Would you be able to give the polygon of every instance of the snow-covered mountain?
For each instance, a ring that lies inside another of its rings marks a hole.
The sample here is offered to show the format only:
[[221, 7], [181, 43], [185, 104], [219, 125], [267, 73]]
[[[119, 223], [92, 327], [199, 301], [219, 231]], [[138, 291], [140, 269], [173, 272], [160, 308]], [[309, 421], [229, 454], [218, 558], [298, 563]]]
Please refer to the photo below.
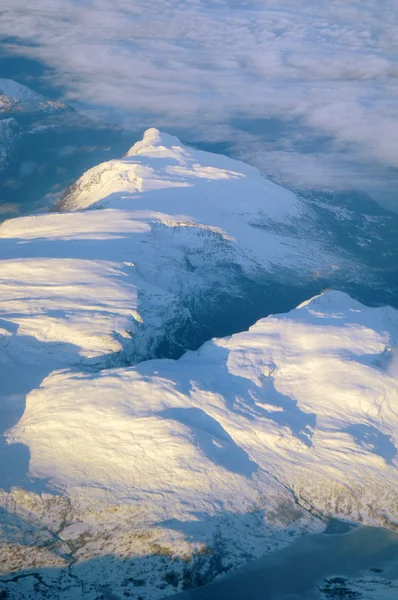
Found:
[[25, 114], [23, 113], [34, 114], [45, 113], [49, 114], [64, 110], [68, 108], [65, 104], [47, 99], [43, 96], [28, 87], [13, 80], [0, 78], [0, 114]]
[[[160, 598], [185, 585], [194, 585], [244, 561], [288, 543], [297, 535], [322, 528], [327, 516], [396, 528], [397, 486], [398, 312], [391, 308], [368, 309], [341, 292], [326, 292], [287, 314], [262, 319], [246, 332], [224, 339], [215, 339], [178, 360], [153, 360], [133, 367], [100, 372], [54, 371], [27, 395], [24, 415], [7, 434], [10, 445], [29, 448], [29, 472], [47, 493], [22, 492], [16, 489], [1, 494], [2, 503], [9, 516], [3, 531], [3, 569], [37, 573], [38, 566], [53, 565], [55, 571], [43, 574], [37, 589], [59, 599], [66, 586], [85, 598], [95, 598], [102, 586], [110, 586], [117, 598], [138, 584], [142, 598]], [[26, 588], [26, 597], [33, 580], [28, 577], [9, 590]], [[13, 339], [11, 330], [4, 339]]]
[[181, 354], [181, 344], [186, 347], [182, 331], [205, 330], [222, 305], [235, 298], [239, 310], [243, 297], [252, 294], [251, 287], [263, 281], [273, 285], [312, 282], [317, 273], [349, 273], [358, 277], [350, 260], [323, 249], [321, 242], [305, 231], [300, 235], [288, 235], [277, 230], [298, 221], [305, 224], [306, 214], [296, 195], [264, 179], [257, 170], [227, 158], [184, 148], [176, 138], [150, 130], [124, 159], [103, 164], [84, 175], [61, 203], [64, 209], [99, 208], [103, 210], [45, 215], [7, 221], [0, 228], [2, 266], [0, 276], [3, 289], [0, 305], [5, 319], [9, 319], [18, 330], [14, 343], [22, 342], [16, 354], [28, 353], [31, 361], [40, 359], [28, 349], [39, 342], [44, 351], [67, 365], [89, 360], [93, 366], [108, 366], [158, 356], [160, 344]]
[[[341, 292], [328, 292], [305, 303], [289, 313], [260, 320], [246, 332], [208, 342], [195, 352], [189, 352], [178, 360], [152, 360], [133, 367], [94, 374], [59, 371], [50, 374], [28, 398], [24, 415], [8, 435], [11, 440], [28, 444], [31, 453], [30, 470], [35, 477], [50, 479], [58, 488], [85, 496], [85, 489], [109, 491], [116, 503], [131, 496], [144, 502], [159, 491], [163, 492], [165, 504], [159, 499], [157, 510], [173, 510], [173, 503], [190, 507], [190, 511], [198, 511], [208, 503], [214, 507], [222, 497], [225, 506], [240, 512], [253, 500], [253, 489], [266, 495], [272, 477], [295, 491], [299, 499], [307, 497], [320, 512], [373, 520], [398, 519], [397, 504], [389, 502], [398, 493], [396, 463], [398, 437], [396, 405], [398, 401], [398, 311], [389, 307], [374, 309], [365, 307]], [[375, 483], [383, 479], [383, 496]]]
[[88, 171], [67, 193], [59, 208], [74, 211], [88, 208], [101, 210], [45, 215], [7, 221], [0, 229], [0, 248], [3, 261], [0, 274], [3, 290], [0, 307], [18, 330], [15, 341], [23, 340], [17, 354], [28, 353], [31, 361], [40, 359], [28, 349], [37, 343], [61, 364], [77, 364], [89, 360], [92, 367], [118, 365], [157, 356], [179, 356], [184, 349], [195, 347], [213, 335], [224, 335], [248, 326], [259, 317], [294, 305], [327, 287], [355, 282], [359, 286], [374, 286], [381, 271], [361, 263], [356, 255], [340, 249], [319, 225], [313, 205], [265, 179], [256, 169], [222, 156], [193, 150], [182, 145], [177, 138], [150, 129], [124, 159], [108, 161]]
[[[238, 161], [185, 147], [178, 139], [151, 128], [123, 159], [106, 162], [85, 173], [64, 196], [56, 213], [8, 220], [0, 226], [0, 402], [1, 542], [3, 579], [11, 598], [94, 598], [108, 589], [119, 598], [132, 589], [145, 600], [161, 598], [182, 587], [196, 586], [243, 562], [284, 545], [302, 533], [322, 529], [330, 516], [396, 528], [397, 376], [398, 313], [394, 308], [367, 308], [340, 291], [320, 294], [288, 313], [262, 319], [246, 331], [207, 342], [197, 351], [183, 353], [219, 331], [241, 331], [262, 315], [329, 285], [356, 286], [359, 295], [382, 277], [377, 263], [366, 262], [367, 226], [387, 231], [390, 215], [355, 214], [303, 199], [263, 178], [257, 170]], [[336, 246], [336, 222], [350, 223], [353, 249]], [[393, 260], [385, 233], [382, 260]], [[330, 216], [319, 221], [320, 210]]]
[[19, 214], [29, 214], [47, 211], [62, 195], [65, 189], [86, 169], [112, 155], [125, 152], [130, 139], [127, 133], [116, 127], [96, 122], [80, 114], [71, 107], [60, 102], [52, 101], [24, 85], [11, 80], [0, 79], [0, 223], [8, 216]]
[[[55, 115], [62, 114], [70, 110], [65, 104], [49, 100], [28, 87], [13, 80], [0, 78], [0, 173], [4, 174], [12, 159], [18, 162], [17, 157], [19, 146], [26, 133], [33, 134], [51, 127], [57, 127], [54, 123], [47, 123], [45, 119], [52, 119]], [[3, 198], [0, 198], [0, 215], [6, 211], [3, 204]]]

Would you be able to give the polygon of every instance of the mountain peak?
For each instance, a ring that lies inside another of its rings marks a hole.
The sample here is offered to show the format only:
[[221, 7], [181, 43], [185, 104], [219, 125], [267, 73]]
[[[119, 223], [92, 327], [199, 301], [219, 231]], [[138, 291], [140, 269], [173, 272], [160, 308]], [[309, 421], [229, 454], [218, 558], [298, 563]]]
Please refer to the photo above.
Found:
[[34, 91], [31, 88], [13, 80], [0, 78], [0, 114], [26, 113], [51, 113], [66, 109], [67, 105], [57, 101], [53, 101], [46, 98], [41, 94]]
[[143, 138], [134, 144], [128, 151], [126, 155], [127, 157], [136, 155], [147, 149], [165, 148], [169, 148], [173, 146], [181, 146], [181, 141], [176, 137], [164, 132], [160, 132], [157, 128], [149, 128], [144, 133]]

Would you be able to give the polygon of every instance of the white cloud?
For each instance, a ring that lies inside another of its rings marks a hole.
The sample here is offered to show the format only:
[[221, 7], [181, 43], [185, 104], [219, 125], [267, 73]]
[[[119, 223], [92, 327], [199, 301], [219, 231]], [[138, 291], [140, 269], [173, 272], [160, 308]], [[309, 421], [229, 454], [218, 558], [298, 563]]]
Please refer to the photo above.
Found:
[[[37, 58], [55, 70], [57, 80], [65, 89], [65, 100], [101, 118], [122, 120], [127, 126], [142, 127], [153, 125], [183, 132], [186, 140], [210, 139], [241, 145], [243, 152], [246, 135], [233, 126], [237, 114], [249, 119], [276, 119], [304, 125], [308, 138], [330, 137], [329, 147], [317, 161], [324, 160], [324, 170], [338, 163], [343, 180], [349, 175], [341, 170], [353, 160], [368, 165], [378, 164], [381, 170], [398, 166], [398, 68], [396, 59], [398, 32], [398, 3], [394, 0], [328, 0], [262, 0], [49, 0], [40, 0], [27, 4], [25, 0], [2, 0], [0, 35], [16, 38], [26, 44], [8, 49]], [[252, 132], [250, 136], [260, 149], [256, 161], [266, 159], [270, 147]], [[290, 153], [303, 165], [303, 158], [290, 137]], [[276, 144], [272, 152], [284, 152], [285, 148]]]

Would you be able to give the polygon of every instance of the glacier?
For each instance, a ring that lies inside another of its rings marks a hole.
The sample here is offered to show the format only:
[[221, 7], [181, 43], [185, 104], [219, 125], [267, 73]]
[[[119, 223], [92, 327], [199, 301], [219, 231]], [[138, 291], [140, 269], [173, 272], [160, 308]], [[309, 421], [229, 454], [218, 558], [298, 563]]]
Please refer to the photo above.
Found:
[[[364, 294], [380, 280], [380, 268], [366, 263], [367, 226], [385, 230], [390, 214], [365, 214], [353, 228], [353, 211], [336, 208], [330, 219], [351, 223], [354, 249], [337, 246], [327, 222], [319, 227], [319, 209], [332, 213], [330, 206], [297, 195], [265, 179], [255, 168], [228, 158], [187, 147], [171, 135], [150, 128], [122, 159], [105, 162], [86, 172], [64, 195], [51, 213], [7, 220], [0, 227], [0, 408], [2, 424], [0, 514], [1, 585], [13, 598], [96, 598], [109, 588], [120, 598], [131, 585], [142, 598], [155, 600], [185, 587], [199, 585], [244, 562], [288, 544], [302, 534], [323, 530], [333, 518], [396, 529], [397, 486], [396, 475], [397, 434], [398, 310], [388, 306], [368, 307], [341, 291], [325, 290], [330, 285]], [[272, 315], [284, 296], [288, 309]], [[240, 314], [257, 297], [249, 317]]]

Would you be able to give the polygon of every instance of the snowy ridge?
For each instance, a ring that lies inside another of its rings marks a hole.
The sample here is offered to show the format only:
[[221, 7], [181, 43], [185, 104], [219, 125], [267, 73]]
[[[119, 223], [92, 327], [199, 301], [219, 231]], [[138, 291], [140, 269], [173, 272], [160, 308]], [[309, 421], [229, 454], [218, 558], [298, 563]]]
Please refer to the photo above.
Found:
[[[210, 331], [222, 311], [238, 330], [239, 307], [261, 288], [262, 314], [267, 314], [267, 294], [279, 285], [310, 286], [325, 274], [346, 279], [361, 278], [361, 270], [348, 254], [341, 255], [326, 246], [310, 207], [288, 191], [264, 179], [257, 170], [228, 158], [187, 148], [176, 138], [151, 128], [123, 159], [106, 162], [85, 173], [68, 192], [58, 208], [64, 212], [8, 220], [0, 226], [0, 403], [2, 492], [1, 559], [5, 579], [23, 600], [51, 591], [51, 600], [80, 597], [95, 600], [105, 584], [121, 596], [132, 581], [140, 581], [140, 595], [147, 600], [161, 598], [184, 586], [198, 585], [243, 562], [291, 542], [296, 535], [321, 529], [330, 516], [396, 528], [397, 486], [397, 311], [391, 308], [367, 308], [339, 291], [314, 297], [288, 313], [262, 319], [244, 333], [212, 340], [177, 360], [146, 360], [158, 356], [181, 356], [184, 347], [198, 347], [195, 336], [200, 328]], [[39, 568], [53, 566], [44, 576]]]
[[35, 92], [28, 87], [13, 80], [0, 78], [0, 113], [12, 114], [33, 113], [53, 113], [68, 108], [65, 104], [55, 101], [48, 100], [40, 94]]
[[[242, 217], [251, 217], [260, 212], [259, 196], [266, 200], [263, 204], [263, 216], [277, 222], [300, 216], [300, 204], [297, 197], [291, 192], [265, 179], [258, 170], [246, 164], [221, 155], [196, 150], [183, 146], [178, 138], [153, 128], [146, 131], [142, 140], [136, 143], [121, 160], [112, 160], [94, 167], [85, 173], [67, 192], [60, 204], [62, 210], [80, 210], [100, 206], [110, 208], [141, 208], [142, 204], [149, 205], [152, 210], [168, 208], [177, 209], [184, 215], [186, 210], [193, 211], [202, 217], [220, 206], [224, 212], [227, 210]], [[227, 206], [224, 205], [225, 186], [233, 189]], [[164, 190], [160, 198], [153, 192]], [[174, 199], [170, 193], [166, 195], [167, 190], [173, 193]]]
[[[24, 415], [11, 435], [20, 441], [28, 440], [32, 452], [31, 468], [38, 477], [50, 476], [43, 461], [52, 463], [57, 470], [56, 485], [96, 487], [99, 472], [103, 473], [102, 485], [117, 494], [118, 483], [117, 469], [97, 467], [102, 454], [94, 440], [89, 446], [93, 453], [93, 467], [88, 460], [80, 476], [80, 456], [90, 450], [78, 449], [79, 440], [85, 446], [91, 429], [84, 415], [98, 425], [92, 436], [102, 438], [98, 430], [101, 420], [108, 431], [131, 431], [137, 421], [159, 415], [159, 423], [170, 417], [174, 430], [199, 427], [213, 438], [226, 441], [230, 457], [214, 448], [211, 461], [219, 463], [226, 469], [250, 479], [260, 468], [269, 471], [274, 459], [266, 454], [268, 447], [282, 457], [276, 461], [274, 473], [286, 483], [303, 480], [296, 470], [306, 466], [326, 475], [333, 464], [337, 481], [340, 461], [343, 473], [351, 463], [352, 477], [360, 484], [364, 476], [376, 477], [382, 472], [386, 484], [396, 485], [396, 415], [398, 360], [396, 350], [398, 338], [398, 314], [393, 308], [367, 309], [340, 292], [328, 292], [286, 315], [271, 317], [260, 321], [247, 332], [209, 342], [198, 351], [186, 354], [178, 361], [154, 361], [141, 364], [134, 368], [89, 377], [55, 373], [46, 379], [28, 402]], [[57, 424], [61, 424], [73, 453], [69, 459], [76, 463], [72, 470], [57, 453], [42, 446]], [[167, 479], [170, 492], [175, 488], [171, 456]], [[155, 438], [156, 417], [152, 426], [148, 427], [149, 440]], [[234, 460], [233, 440], [243, 449]], [[108, 410], [121, 418], [116, 425], [107, 415]], [[192, 465], [189, 453], [176, 451], [178, 455]], [[40, 418], [36, 424], [35, 414], [42, 402], [48, 405], [40, 408]], [[253, 432], [260, 441], [256, 453]], [[195, 471], [203, 469], [202, 455]], [[57, 390], [57, 399], [50, 393], [53, 385]], [[29, 439], [29, 430], [35, 431], [33, 443]], [[74, 423], [68, 432], [66, 425], [70, 419]], [[62, 399], [63, 390], [68, 394], [68, 402]], [[124, 465], [127, 447], [120, 457]], [[154, 490], [155, 478], [149, 487]], [[148, 477], [149, 466], [143, 470]], [[77, 437], [72, 445], [70, 437]], [[79, 394], [80, 400], [72, 401]]]
[[[341, 292], [327, 292], [286, 315], [271, 316], [260, 321], [247, 332], [208, 342], [199, 351], [186, 353], [179, 361], [148, 361], [133, 368], [106, 372], [96, 375], [57, 373], [50, 375], [28, 399], [24, 415], [10, 434], [14, 440], [26, 442], [32, 453], [30, 467], [35, 477], [52, 477], [58, 487], [108, 488], [116, 497], [128, 498], [129, 481], [139, 481], [142, 476], [148, 479], [147, 485], [134, 485], [135, 494], [141, 495], [143, 487], [155, 490], [160, 481], [164, 493], [180, 489], [180, 502], [184, 497], [184, 480], [175, 481], [181, 468], [183, 477], [195, 471], [195, 482], [189, 482], [187, 493], [190, 503], [196, 503], [196, 493], [190, 498], [191, 485], [201, 488], [198, 475], [216, 469], [209, 494], [218, 497], [217, 472], [221, 468], [224, 477], [231, 476], [238, 485], [231, 495], [231, 503], [240, 489], [257, 481], [257, 474], [269, 472], [292, 489], [305, 481], [305, 470], [311, 471], [315, 478], [361, 485], [365, 479], [383, 478], [385, 487], [397, 488], [396, 460], [398, 441], [397, 435], [398, 313], [393, 308], [368, 309]], [[174, 440], [167, 458], [169, 436], [173, 431]], [[161, 455], [155, 455], [162, 435]], [[111, 434], [118, 431], [117, 448]], [[197, 448], [188, 449], [194, 439], [196, 435]], [[122, 476], [130, 451], [129, 468]], [[60, 453], [52, 445], [56, 438]], [[104, 452], [107, 439], [110, 443], [108, 452]], [[129, 446], [133, 430], [134, 445]], [[393, 507], [384, 506], [390, 513]]]
[[[246, 332], [206, 343], [199, 351], [186, 353], [179, 361], [154, 360], [133, 367], [94, 374], [54, 371], [26, 398], [26, 409], [19, 423], [8, 432], [9, 443], [25, 444], [30, 450], [30, 473], [63, 491], [60, 497], [13, 492], [3, 495], [3, 505], [36, 525], [36, 532], [31, 533], [32, 555], [11, 555], [17, 570], [21, 560], [27, 569], [30, 560], [62, 566], [59, 543], [66, 544], [63, 554], [66, 564], [68, 547], [75, 559], [88, 561], [79, 576], [94, 599], [97, 563], [89, 561], [110, 554], [126, 558], [146, 555], [191, 553], [194, 548], [222, 543], [221, 570], [287, 543], [293, 536], [322, 527], [314, 517], [342, 517], [346, 520], [397, 527], [397, 491], [398, 312], [391, 308], [369, 309], [339, 292], [328, 292], [285, 314], [262, 319]], [[144, 598], [163, 598], [165, 588], [155, 588], [171, 564], [161, 567], [151, 557], [137, 562], [145, 574], [157, 567], [158, 572], [141, 592]], [[39, 540], [53, 531], [59, 538], [51, 554], [38, 552]], [[112, 575], [112, 590], [122, 593], [127, 565]], [[183, 563], [173, 563], [181, 587], [184, 579]], [[307, 507], [313, 518], [298, 506]], [[58, 598], [56, 585], [52, 597]]]
[[[170, 344], [175, 343], [174, 329], [181, 329], [198, 318], [197, 312], [201, 311], [203, 324], [212, 306], [219, 304], [221, 297], [243, 297], [249, 281], [311, 281], [318, 273], [353, 272], [356, 265], [323, 249], [320, 242], [306, 234], [305, 244], [299, 236], [278, 233], [277, 226], [297, 220], [307, 223], [304, 209], [294, 194], [264, 179], [256, 169], [227, 158], [186, 148], [174, 137], [150, 129], [123, 160], [105, 163], [86, 172], [61, 203], [64, 210], [105, 207], [101, 210], [20, 218], [5, 222], [0, 229], [0, 248], [2, 257], [0, 311], [16, 331], [11, 346], [20, 345], [17, 354], [29, 352], [28, 348], [38, 340], [47, 362], [49, 352], [61, 364], [78, 364], [84, 358], [105, 366], [119, 365], [121, 359], [131, 362], [154, 356], [157, 344], [167, 336]], [[40, 360], [40, 352], [33, 360]]]

